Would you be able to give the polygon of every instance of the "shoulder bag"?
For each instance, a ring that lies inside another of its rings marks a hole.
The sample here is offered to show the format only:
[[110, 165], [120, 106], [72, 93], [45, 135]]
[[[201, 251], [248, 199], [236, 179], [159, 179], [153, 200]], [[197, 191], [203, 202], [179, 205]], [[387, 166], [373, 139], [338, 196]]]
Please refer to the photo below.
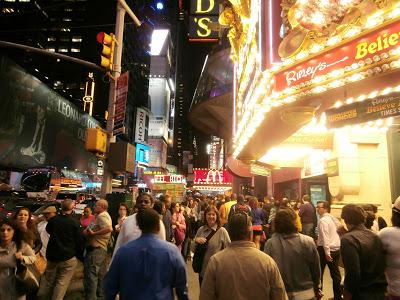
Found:
[[195, 273], [200, 273], [202, 268], [205, 254], [207, 250], [208, 244], [209, 241], [218, 230], [218, 228], [216, 231], [212, 230], [212, 231], [206, 238], [206, 242], [203, 244], [197, 244], [195, 249], [192, 263], [192, 267]]
[[31, 294], [35, 294], [39, 287], [40, 273], [35, 264], [29, 265], [27, 266], [18, 261], [15, 275], [16, 281], [16, 286], [17, 294], [20, 295]]

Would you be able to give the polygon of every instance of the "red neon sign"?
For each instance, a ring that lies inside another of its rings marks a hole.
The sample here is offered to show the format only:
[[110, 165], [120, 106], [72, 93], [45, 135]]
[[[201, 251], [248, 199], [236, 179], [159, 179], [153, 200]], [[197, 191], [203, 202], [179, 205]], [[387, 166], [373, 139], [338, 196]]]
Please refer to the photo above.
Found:
[[228, 185], [232, 184], [232, 176], [228, 171], [224, 170], [201, 169], [193, 169], [194, 175], [194, 184], [213, 185]]

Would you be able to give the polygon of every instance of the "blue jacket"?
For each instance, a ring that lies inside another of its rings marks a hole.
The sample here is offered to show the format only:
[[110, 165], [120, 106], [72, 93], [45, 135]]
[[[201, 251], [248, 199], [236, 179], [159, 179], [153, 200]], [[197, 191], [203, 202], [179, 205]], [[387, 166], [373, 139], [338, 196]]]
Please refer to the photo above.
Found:
[[118, 292], [121, 300], [129, 299], [158, 300], [174, 300], [173, 289], [174, 287], [179, 300], [184, 300], [188, 299], [187, 284], [187, 277], [185, 263], [179, 250], [174, 244], [161, 240], [155, 234], [146, 234], [135, 240], [130, 242], [120, 248], [115, 255], [109, 270], [105, 278], [104, 287], [105, 295], [107, 300], [114, 300]]

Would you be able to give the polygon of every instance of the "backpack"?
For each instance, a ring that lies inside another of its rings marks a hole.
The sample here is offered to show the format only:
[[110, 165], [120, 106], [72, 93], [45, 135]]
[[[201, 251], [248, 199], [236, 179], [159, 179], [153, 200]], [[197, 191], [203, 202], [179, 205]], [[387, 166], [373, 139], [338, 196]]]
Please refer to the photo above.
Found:
[[244, 213], [250, 216], [250, 212], [249, 207], [245, 204], [235, 204], [232, 209], [233, 209], [233, 213]]

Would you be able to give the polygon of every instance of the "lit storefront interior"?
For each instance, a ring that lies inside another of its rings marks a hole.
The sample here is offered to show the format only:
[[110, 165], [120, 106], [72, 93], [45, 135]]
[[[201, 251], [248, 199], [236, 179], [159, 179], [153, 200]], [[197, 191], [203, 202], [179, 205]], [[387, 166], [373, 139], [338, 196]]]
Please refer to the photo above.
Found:
[[231, 0], [220, 15], [220, 23], [230, 28], [228, 34], [232, 47], [231, 56], [234, 62], [234, 108], [233, 157], [248, 164], [258, 162], [270, 165], [273, 171], [268, 180], [269, 194], [298, 198], [305, 194], [311, 194], [313, 200], [330, 200], [335, 214], [347, 203], [377, 204], [380, 212], [388, 221], [393, 201], [400, 193], [397, 182], [400, 172], [398, 159], [400, 140], [398, 132], [400, 109], [400, 1], [360, 1], [352, 0], [330, 1], [307, 0], [287, 1], [257, 1]]

